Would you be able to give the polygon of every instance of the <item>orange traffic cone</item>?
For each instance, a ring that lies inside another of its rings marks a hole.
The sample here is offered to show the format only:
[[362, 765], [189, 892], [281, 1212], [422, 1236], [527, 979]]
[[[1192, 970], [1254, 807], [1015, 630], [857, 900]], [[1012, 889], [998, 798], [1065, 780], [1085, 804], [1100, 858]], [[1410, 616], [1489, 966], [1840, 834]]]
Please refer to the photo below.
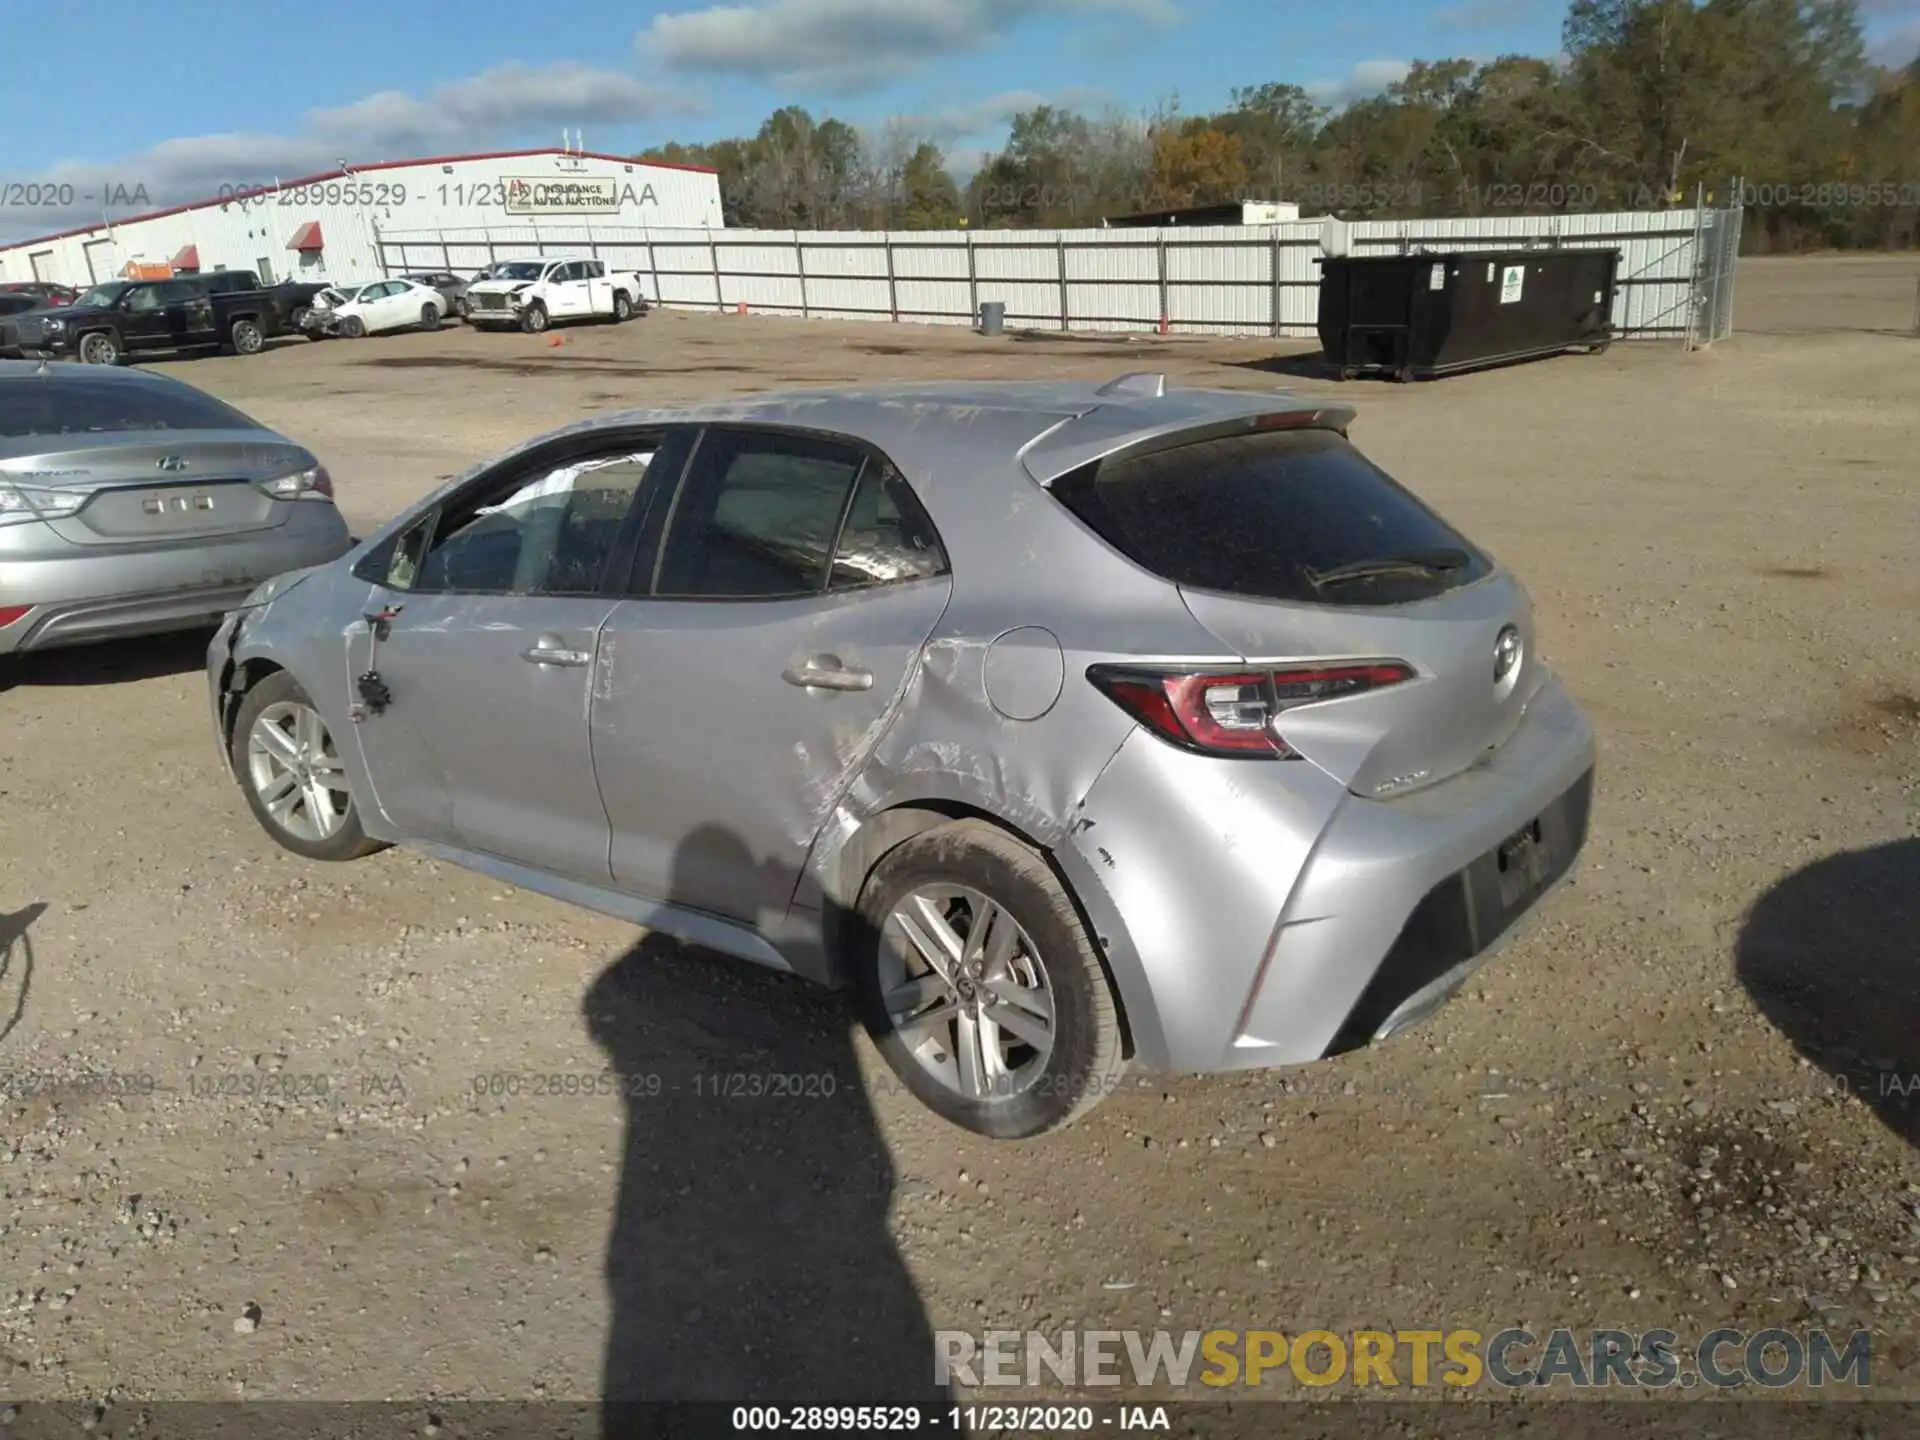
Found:
[[548, 342], [549, 348], [558, 347], [566, 343], [565, 337], [558, 335], [551, 335]]
[[736, 313], [743, 316], [748, 314], [748, 305], [744, 302], [739, 302]]

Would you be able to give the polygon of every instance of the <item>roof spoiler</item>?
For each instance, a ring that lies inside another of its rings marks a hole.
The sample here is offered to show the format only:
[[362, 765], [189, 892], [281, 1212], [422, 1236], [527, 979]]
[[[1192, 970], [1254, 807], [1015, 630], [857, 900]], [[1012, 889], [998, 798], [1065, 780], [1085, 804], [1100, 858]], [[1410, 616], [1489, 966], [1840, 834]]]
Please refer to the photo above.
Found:
[[[1043, 486], [1093, 463], [1170, 447], [1264, 431], [1324, 428], [1345, 435], [1357, 412], [1350, 406], [1311, 401], [1285, 393], [1177, 392], [1169, 396], [1163, 390], [1151, 396], [1167, 405], [1166, 415], [1122, 405], [1097, 407], [1053, 426], [1025, 447], [1020, 459], [1030, 475]], [[1101, 395], [1145, 397], [1145, 388], [1130, 388], [1162, 377], [1125, 376], [1098, 391]], [[1124, 383], [1131, 387], [1123, 391], [1114, 388]]]

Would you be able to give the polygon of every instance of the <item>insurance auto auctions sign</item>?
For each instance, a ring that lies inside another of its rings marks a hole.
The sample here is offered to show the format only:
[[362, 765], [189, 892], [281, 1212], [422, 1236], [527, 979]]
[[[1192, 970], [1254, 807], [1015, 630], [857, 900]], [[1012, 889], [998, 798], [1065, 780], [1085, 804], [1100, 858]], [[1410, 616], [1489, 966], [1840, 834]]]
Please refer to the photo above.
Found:
[[504, 208], [507, 213], [518, 215], [619, 213], [624, 204], [646, 204], [655, 201], [649, 186], [637, 192], [631, 182], [623, 186], [615, 176], [574, 176], [565, 178], [545, 177], [510, 177], [504, 180]]

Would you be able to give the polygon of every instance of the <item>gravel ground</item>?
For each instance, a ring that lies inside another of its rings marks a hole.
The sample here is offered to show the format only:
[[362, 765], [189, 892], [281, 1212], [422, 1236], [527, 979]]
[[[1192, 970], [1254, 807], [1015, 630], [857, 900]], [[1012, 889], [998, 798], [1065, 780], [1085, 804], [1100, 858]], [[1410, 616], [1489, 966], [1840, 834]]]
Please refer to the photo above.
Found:
[[[1361, 405], [1355, 438], [1528, 579], [1549, 656], [1598, 725], [1604, 755], [1593, 838], [1578, 880], [1440, 1016], [1387, 1046], [1314, 1068], [1229, 1078], [1137, 1077], [1073, 1131], [1034, 1146], [993, 1146], [940, 1124], [887, 1082], [838, 998], [399, 851], [333, 868], [279, 853], [218, 770], [196, 637], [26, 658], [0, 684], [0, 1067], [11, 1083], [0, 1138], [0, 1393], [27, 1400], [735, 1395], [756, 1376], [926, 1394], [933, 1329], [1669, 1327], [1868, 1327], [1876, 1392], [1920, 1398], [1920, 631], [1920, 341], [1905, 336], [1915, 263], [1822, 258], [1742, 265], [1736, 339], [1701, 355], [1660, 343], [1409, 387], [1313, 379], [1296, 344], [1194, 339], [986, 338], [933, 328], [675, 313], [548, 338], [443, 331], [164, 366], [310, 444], [332, 467], [349, 520], [367, 528], [462, 466], [580, 414], [794, 384], [891, 377], [1096, 376], [1159, 368], [1176, 382], [1337, 392]], [[714, 1091], [724, 1076], [809, 1076], [810, 1099]]]

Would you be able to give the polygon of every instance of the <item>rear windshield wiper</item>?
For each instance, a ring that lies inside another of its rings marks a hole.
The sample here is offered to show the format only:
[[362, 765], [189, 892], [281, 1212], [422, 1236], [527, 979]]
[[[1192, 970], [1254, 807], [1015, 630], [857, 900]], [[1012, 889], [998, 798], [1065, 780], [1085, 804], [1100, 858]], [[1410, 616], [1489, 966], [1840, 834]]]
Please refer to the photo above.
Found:
[[1309, 573], [1308, 578], [1317, 589], [1348, 582], [1399, 575], [1437, 575], [1468, 567], [1472, 558], [1466, 551], [1456, 548], [1441, 548], [1396, 555], [1367, 558]]

